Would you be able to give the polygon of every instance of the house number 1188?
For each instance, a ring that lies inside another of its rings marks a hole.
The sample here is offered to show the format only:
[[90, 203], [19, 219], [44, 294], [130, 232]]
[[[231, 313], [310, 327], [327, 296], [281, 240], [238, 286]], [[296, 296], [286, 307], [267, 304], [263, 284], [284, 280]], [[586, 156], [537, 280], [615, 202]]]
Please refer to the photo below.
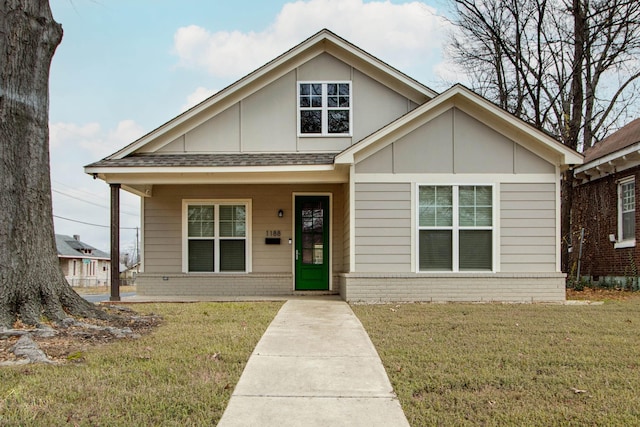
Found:
[[267, 230], [266, 232], [266, 236], [269, 237], [280, 237], [281, 235], [281, 231], [279, 230]]

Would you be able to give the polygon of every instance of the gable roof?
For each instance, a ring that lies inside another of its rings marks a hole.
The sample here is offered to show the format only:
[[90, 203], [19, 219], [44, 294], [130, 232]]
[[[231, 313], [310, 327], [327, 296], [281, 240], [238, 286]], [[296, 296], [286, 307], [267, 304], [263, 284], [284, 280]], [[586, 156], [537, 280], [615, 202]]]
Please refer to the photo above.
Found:
[[357, 68], [372, 78], [391, 87], [417, 104], [421, 104], [437, 95], [436, 92], [328, 30], [323, 29], [298, 45], [190, 109], [152, 131], [103, 160], [121, 159], [133, 153], [161, 136], [170, 132], [180, 126], [184, 126], [188, 129], [193, 129], [232, 104], [265, 86], [298, 66], [323, 53], [328, 53], [344, 62]]
[[587, 163], [635, 144], [640, 143], [640, 118], [637, 118], [590, 148], [584, 151], [585, 163]]
[[[110, 260], [110, 255], [107, 253], [99, 250], [71, 236], [58, 234], [55, 234], [57, 253], [59, 258], [78, 258], [99, 259]], [[90, 251], [90, 253], [86, 253], [82, 251]]]
[[340, 153], [335, 160], [336, 164], [353, 164], [357, 153], [373, 153], [384, 147], [447, 110], [453, 107], [459, 108], [500, 133], [521, 144], [531, 151], [553, 163], [565, 168], [571, 165], [582, 164], [583, 156], [577, 152], [567, 147], [545, 133], [537, 129], [492, 103], [486, 99], [460, 84], [456, 84], [446, 91], [420, 106]]
[[585, 158], [585, 164], [575, 169], [574, 176], [579, 179], [584, 183], [593, 180], [640, 165], [640, 118], [637, 118], [584, 152]]

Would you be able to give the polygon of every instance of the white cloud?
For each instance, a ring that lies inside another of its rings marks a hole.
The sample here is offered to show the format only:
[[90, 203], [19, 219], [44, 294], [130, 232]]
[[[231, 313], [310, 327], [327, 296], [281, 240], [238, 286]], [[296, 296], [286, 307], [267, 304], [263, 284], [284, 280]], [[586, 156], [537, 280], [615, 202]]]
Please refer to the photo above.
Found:
[[389, 1], [365, 2], [361, 0], [311, 0], [294, 2], [285, 4], [273, 23], [266, 30], [259, 32], [219, 31], [215, 32], [193, 25], [178, 29], [174, 36], [174, 50], [179, 58], [179, 64], [184, 67], [203, 68], [215, 76], [238, 78], [260, 66], [321, 29], [327, 28], [397, 68], [431, 75], [434, 62], [438, 61], [442, 42], [447, 35], [451, 24], [439, 15], [434, 8], [418, 1], [402, 4], [394, 4]]
[[97, 137], [101, 131], [99, 123], [90, 123], [83, 125], [79, 125], [72, 123], [64, 123], [60, 122], [50, 124], [50, 145], [52, 149], [54, 149], [62, 146], [70, 140], [79, 141], [89, 144], [98, 144]]
[[137, 139], [144, 134], [143, 128], [132, 120], [123, 120], [118, 123], [115, 129], [104, 131], [99, 123], [89, 123], [82, 125], [60, 122], [50, 124], [50, 141], [51, 149], [54, 150], [59, 148], [72, 146], [76, 148], [85, 150], [91, 157], [90, 161], [105, 157]]
[[[103, 129], [99, 123], [80, 124], [59, 122], [50, 124], [51, 175], [53, 192], [53, 207], [54, 215], [91, 224], [108, 226], [110, 215], [110, 187], [102, 181], [93, 179], [83, 171], [83, 167], [112, 153], [133, 141], [143, 134], [142, 128], [132, 120], [123, 120], [111, 129]], [[109, 251], [109, 228], [83, 224], [54, 217], [55, 232], [59, 234], [80, 234], [83, 241], [102, 250]], [[135, 230], [129, 229], [139, 225], [139, 198], [121, 190], [121, 245], [129, 245], [135, 237]]]
[[218, 91], [213, 89], [208, 89], [204, 87], [200, 86], [192, 93], [187, 96], [186, 102], [181, 109], [181, 113], [193, 107], [206, 99]]

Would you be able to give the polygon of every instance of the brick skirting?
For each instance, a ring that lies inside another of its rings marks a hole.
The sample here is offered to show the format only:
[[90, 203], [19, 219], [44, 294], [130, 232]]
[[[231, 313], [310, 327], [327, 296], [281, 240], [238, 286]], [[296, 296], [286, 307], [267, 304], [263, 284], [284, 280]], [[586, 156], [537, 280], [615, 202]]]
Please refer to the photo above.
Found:
[[519, 273], [515, 274], [503, 273], [473, 274], [369, 274], [346, 273], [340, 275], [340, 285], [341, 295], [344, 300], [355, 303], [416, 302], [517, 302], [523, 303], [546, 302], [564, 302], [566, 297], [565, 292], [565, 275], [561, 273]]

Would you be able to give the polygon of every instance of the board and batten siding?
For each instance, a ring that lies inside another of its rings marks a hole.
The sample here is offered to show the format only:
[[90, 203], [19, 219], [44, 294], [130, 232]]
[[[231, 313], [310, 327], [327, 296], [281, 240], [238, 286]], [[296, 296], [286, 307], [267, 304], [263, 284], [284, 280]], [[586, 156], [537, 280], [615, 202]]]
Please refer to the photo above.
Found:
[[409, 272], [411, 268], [411, 183], [355, 183], [355, 256], [356, 272]]
[[[323, 53], [266, 85], [227, 106], [218, 106], [222, 111], [217, 111], [193, 129], [177, 129], [144, 149], [140, 152], [183, 153], [283, 152], [298, 152], [321, 151], [340, 152], [366, 136], [414, 109], [417, 105], [394, 90], [328, 53]], [[352, 120], [352, 135], [314, 137], [309, 135], [299, 136], [297, 124], [297, 85], [299, 81], [316, 82], [350, 81], [352, 85], [351, 104], [353, 109]]]
[[556, 272], [556, 202], [556, 183], [502, 183], [500, 187], [500, 215], [501, 271], [506, 272]]

